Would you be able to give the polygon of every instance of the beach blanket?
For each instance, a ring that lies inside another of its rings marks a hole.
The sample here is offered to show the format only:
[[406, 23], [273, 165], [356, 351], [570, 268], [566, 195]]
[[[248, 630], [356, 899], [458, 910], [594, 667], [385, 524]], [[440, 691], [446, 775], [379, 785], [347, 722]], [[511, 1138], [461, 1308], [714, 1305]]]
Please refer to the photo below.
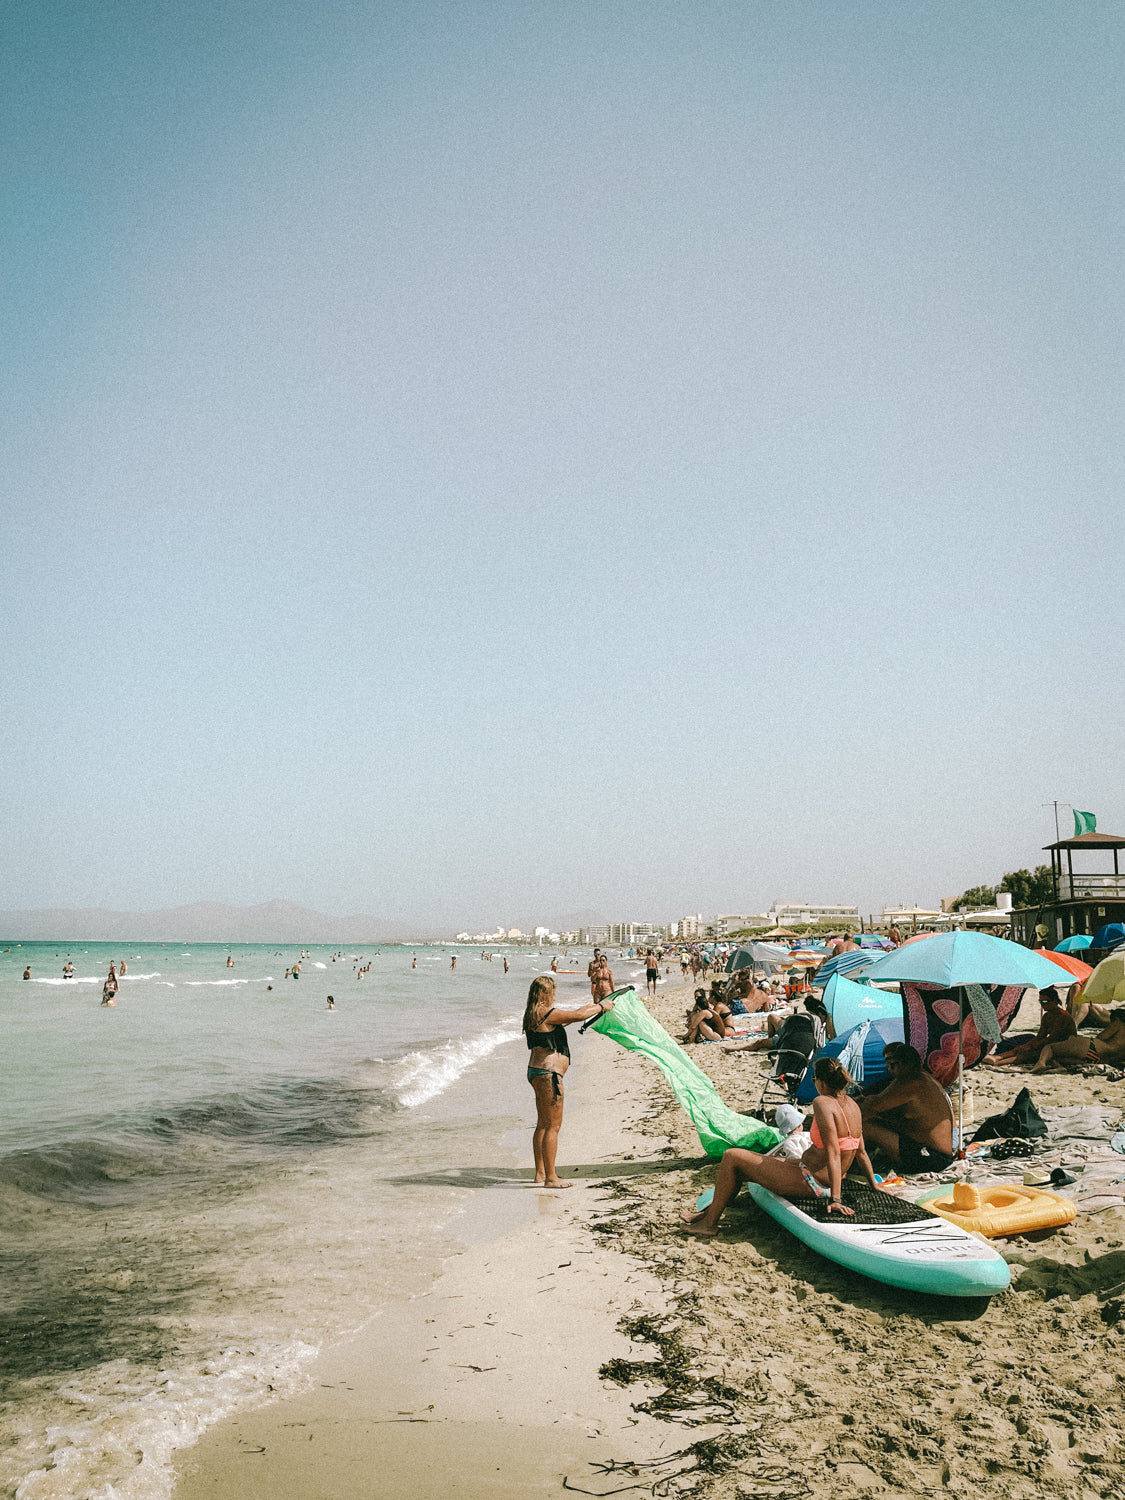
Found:
[[975, 1066], [1010, 1024], [1019, 1006], [1025, 987], [994, 985], [946, 989], [932, 984], [905, 982], [901, 985], [906, 1023], [906, 1041], [918, 1051], [926, 1068], [939, 1083], [947, 1086], [956, 1078], [958, 1054], [958, 1018], [962, 1013], [961, 1046], [966, 1071]]
[[706, 1154], [717, 1159], [729, 1146], [765, 1152], [783, 1139], [778, 1132], [751, 1116], [735, 1112], [723, 1103], [710, 1079], [686, 1054], [648, 1012], [634, 990], [630, 988], [614, 993], [614, 1008], [590, 1023], [591, 1028], [627, 1049], [645, 1054], [661, 1069], [696, 1130]]

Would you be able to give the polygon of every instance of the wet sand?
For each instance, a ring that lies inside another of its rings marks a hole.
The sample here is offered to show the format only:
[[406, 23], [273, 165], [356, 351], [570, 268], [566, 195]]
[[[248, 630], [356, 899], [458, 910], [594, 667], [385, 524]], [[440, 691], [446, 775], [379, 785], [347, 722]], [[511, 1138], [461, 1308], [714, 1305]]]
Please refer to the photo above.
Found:
[[[396, 1307], [317, 1362], [309, 1393], [222, 1424], [184, 1455], [176, 1500], [276, 1497], [558, 1495], [567, 1483], [593, 1493], [677, 1493], [736, 1500], [753, 1496], [958, 1495], [1013, 1500], [1053, 1494], [1085, 1500], [1124, 1492], [1125, 1186], [1108, 1185], [1070, 1227], [999, 1243], [1013, 1267], [1013, 1290], [988, 1302], [920, 1298], [867, 1281], [814, 1255], [748, 1202], [731, 1207], [719, 1238], [703, 1243], [679, 1233], [677, 1214], [716, 1174], [661, 1076], [643, 1059], [601, 1042], [583, 1049], [570, 1083], [560, 1162], [582, 1162], [575, 1188], [555, 1196], [534, 1192], [515, 1178], [476, 1190], [465, 1244], [428, 1294]], [[1041, 1108], [1097, 1104], [1106, 1123], [1120, 1120], [1125, 1086], [1100, 1076], [1028, 1076], [1015, 1069], [972, 1073], [975, 1118], [1005, 1107], [1026, 1081]], [[760, 1097], [762, 1058], [702, 1046], [691, 1050], [732, 1108], [750, 1110]], [[671, 985], [649, 1009], [678, 1037], [692, 987]], [[1080, 1165], [1084, 1149], [1105, 1156], [1103, 1140], [1062, 1156]], [[507, 1141], [510, 1163], [527, 1147]]]

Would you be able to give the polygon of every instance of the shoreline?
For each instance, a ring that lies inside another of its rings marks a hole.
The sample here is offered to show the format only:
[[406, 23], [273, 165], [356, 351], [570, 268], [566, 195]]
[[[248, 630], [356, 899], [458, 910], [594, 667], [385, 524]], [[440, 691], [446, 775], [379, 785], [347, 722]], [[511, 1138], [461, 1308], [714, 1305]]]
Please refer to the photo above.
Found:
[[[1111, 1188], [1065, 1229], [997, 1242], [1012, 1268], [1013, 1288], [989, 1301], [912, 1296], [845, 1271], [813, 1254], [745, 1200], [730, 1211], [716, 1240], [699, 1242], [677, 1232], [677, 1212], [716, 1175], [661, 1074], [643, 1058], [610, 1045], [580, 1052], [559, 1152], [577, 1188], [551, 1196], [512, 1186], [483, 1186], [463, 1218], [466, 1247], [447, 1261], [430, 1291], [387, 1310], [352, 1339], [325, 1352], [310, 1371], [311, 1391], [224, 1421], [179, 1455], [176, 1500], [250, 1500], [314, 1494], [321, 1500], [372, 1495], [412, 1499], [441, 1490], [471, 1500], [496, 1494], [562, 1496], [564, 1480], [593, 1494], [619, 1490], [628, 1477], [596, 1466], [635, 1463], [633, 1489], [682, 1473], [673, 1491], [718, 1500], [797, 1494], [823, 1500], [849, 1493], [1024, 1500], [1047, 1494], [1087, 1500], [1119, 1494], [1124, 1482], [1125, 1314], [1108, 1293], [1125, 1288], [1125, 1187]], [[1104, 1078], [1067, 1075], [1030, 1080], [1019, 1070], [977, 1070], [971, 1076], [976, 1119], [1003, 1108], [1027, 1081], [1041, 1107], [1093, 1110], [1102, 1124], [1120, 1119], [1125, 1090]], [[761, 1088], [761, 1058], [701, 1045], [690, 1050], [733, 1109], [752, 1110]], [[670, 983], [647, 1007], [677, 1039], [693, 986]], [[536, 1204], [533, 1217], [511, 1226], [512, 1193]], [[505, 1144], [525, 1161], [523, 1131]], [[555, 1310], [548, 1333], [538, 1303]]]
[[[323, 1350], [310, 1366], [301, 1393], [226, 1418], [175, 1455], [175, 1500], [228, 1500], [314, 1494], [321, 1500], [341, 1500], [358, 1495], [429, 1496], [440, 1474], [443, 1492], [470, 1500], [497, 1495], [561, 1495], [564, 1476], [584, 1486], [597, 1479], [597, 1464], [653, 1461], [685, 1447], [681, 1431], [633, 1409], [639, 1390], [604, 1382], [598, 1372], [608, 1360], [641, 1365], [654, 1362], [653, 1345], [620, 1332], [621, 1320], [638, 1314], [664, 1316], [668, 1295], [641, 1257], [598, 1245], [590, 1221], [615, 1208], [614, 1182], [667, 1169], [669, 1147], [640, 1116], [650, 1112], [651, 1068], [640, 1058], [591, 1036], [576, 1057], [560, 1145], [560, 1174], [574, 1185], [564, 1192], [534, 1191], [530, 1185], [530, 1089], [526, 1125], [497, 1144], [503, 1163], [450, 1171], [447, 1181], [475, 1191], [454, 1231], [464, 1248], [445, 1260], [429, 1290], [386, 1307], [358, 1333]], [[658, 1380], [640, 1390], [655, 1397], [664, 1389]]]

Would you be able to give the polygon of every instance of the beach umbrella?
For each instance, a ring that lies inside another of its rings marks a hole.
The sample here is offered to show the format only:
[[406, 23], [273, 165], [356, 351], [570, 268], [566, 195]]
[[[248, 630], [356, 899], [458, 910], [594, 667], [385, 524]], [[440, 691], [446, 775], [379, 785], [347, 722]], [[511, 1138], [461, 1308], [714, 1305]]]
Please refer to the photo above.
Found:
[[[942, 1083], [957, 1078], [959, 1142], [963, 1137], [963, 1077], [967, 1052], [970, 1067], [984, 1055], [987, 1041], [998, 1041], [1027, 987], [1048, 988], [1058, 983], [1058, 966], [1050, 960], [1011, 941], [967, 930], [931, 935], [925, 942], [905, 945], [878, 960], [864, 975], [871, 981], [899, 981], [903, 986], [904, 1013], [908, 1032], [929, 1071]], [[950, 1035], [956, 1025], [956, 1042]]]
[[906, 946], [910, 944], [921, 942], [938, 935], [938, 934], [930, 932], [924, 932], [920, 933], [916, 933], [906, 938], [900, 946]]
[[868, 970], [880, 957], [878, 953], [868, 950], [855, 950], [839, 954], [826, 960], [817, 970], [814, 979], [818, 987], [826, 984], [835, 974], [854, 975], [859, 972]]
[[725, 972], [732, 973], [744, 968], [765, 969], [772, 971], [787, 966], [791, 960], [788, 949], [765, 944], [751, 943], [739, 947], [728, 957]]
[[887, 951], [891, 950], [894, 946], [889, 939], [873, 934], [861, 934], [855, 940], [863, 948], [875, 948]]
[[1067, 980], [1057, 980], [1056, 983], [1070, 984], [1086, 979], [1093, 971], [1092, 966], [1070, 955], [1044, 949], [1035, 949], [1036, 952], [1065, 970], [1068, 976]]
[[1098, 1004], [1125, 1002], [1125, 957], [1111, 955], [1104, 959], [1095, 967], [1083, 986], [1081, 997], [1083, 1001]]
[[1092, 946], [1092, 938], [1085, 934], [1075, 934], [1056, 945], [1054, 952], [1067, 954], [1084, 950]]
[[1094, 935], [1091, 946], [1097, 949], [1114, 949], [1125, 942], [1125, 925], [1120, 922], [1112, 922], [1102, 926]]
[[924, 944], [907, 944], [880, 958], [866, 971], [865, 978], [871, 981], [912, 981], [948, 987], [997, 985], [1047, 988], [1058, 982], [1058, 976], [1050, 959], [1009, 940], [968, 930], [930, 935]]
[[864, 1089], [887, 1080], [888, 1072], [883, 1055], [884, 1048], [891, 1042], [902, 1042], [905, 1036], [902, 1016], [877, 1018], [861, 1022], [819, 1049], [809, 1063], [798, 1085], [796, 1097], [798, 1103], [807, 1103], [816, 1098], [814, 1071], [815, 1061], [823, 1056], [839, 1057], [859, 1040], [862, 1062], [860, 1066], [853, 1065], [853, 1077], [861, 1073]]
[[822, 1001], [831, 1019], [836, 1036], [840, 1036], [866, 1019], [902, 1018], [902, 998], [897, 991], [887, 991], [864, 984], [858, 984], [840, 974], [834, 974], [823, 990]]

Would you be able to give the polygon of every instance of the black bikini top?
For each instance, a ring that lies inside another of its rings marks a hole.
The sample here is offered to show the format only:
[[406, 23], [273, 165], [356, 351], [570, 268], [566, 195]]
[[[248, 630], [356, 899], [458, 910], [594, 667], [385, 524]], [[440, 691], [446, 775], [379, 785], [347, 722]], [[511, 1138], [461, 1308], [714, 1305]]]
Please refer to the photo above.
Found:
[[570, 1055], [565, 1026], [558, 1025], [546, 1032], [526, 1032], [526, 1038], [530, 1050], [540, 1047], [559, 1054], [569, 1059]]

